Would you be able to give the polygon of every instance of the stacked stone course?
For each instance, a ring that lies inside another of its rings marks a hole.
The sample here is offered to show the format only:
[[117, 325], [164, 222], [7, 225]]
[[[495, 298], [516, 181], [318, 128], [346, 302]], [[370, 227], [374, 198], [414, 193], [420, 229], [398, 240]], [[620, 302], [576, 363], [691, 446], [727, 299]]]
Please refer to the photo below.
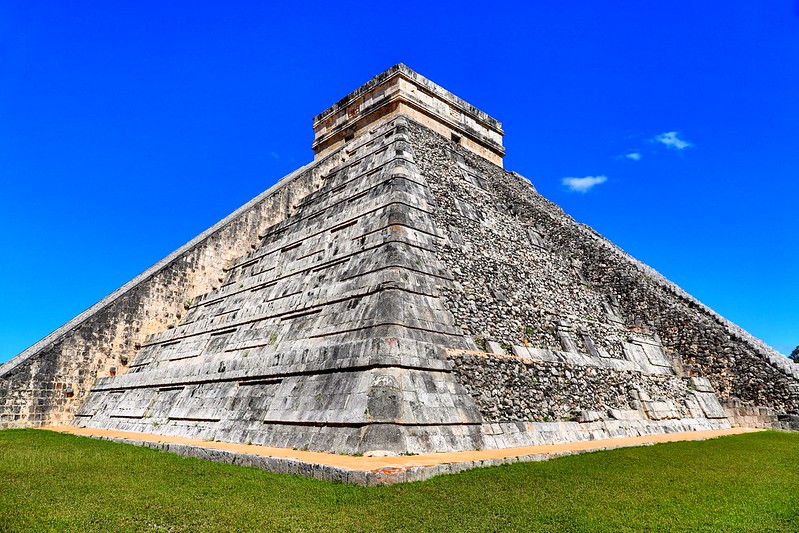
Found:
[[595, 420], [627, 417], [646, 418], [646, 414], [641, 412], [640, 393], [644, 393], [655, 401], [674, 400], [680, 408], [675, 418], [690, 418], [704, 415], [695, 411], [689, 383], [674, 376], [664, 375], [649, 375], [641, 371], [623, 370], [619, 371], [591, 366], [481, 354], [456, 352], [451, 355], [455, 371], [475, 398], [486, 422], [522, 421], [527, 422], [580, 421], [586, 412], [596, 412], [591, 415]]
[[60, 328], [0, 367], [0, 428], [68, 424], [86, 400], [90, 390], [98, 378], [124, 374], [148, 336], [176, 326], [185, 315], [187, 303], [218, 286], [225, 266], [257, 244], [259, 234], [291, 213], [297, 200], [320, 186], [319, 176], [333, 163], [331, 157], [313, 168], [299, 170], [244, 206]]

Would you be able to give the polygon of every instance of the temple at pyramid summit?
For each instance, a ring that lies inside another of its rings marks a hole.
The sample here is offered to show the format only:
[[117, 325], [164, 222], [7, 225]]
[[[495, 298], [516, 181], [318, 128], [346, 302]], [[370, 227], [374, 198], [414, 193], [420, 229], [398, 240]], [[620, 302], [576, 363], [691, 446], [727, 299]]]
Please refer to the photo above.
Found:
[[53, 333], [0, 367], [0, 427], [74, 426], [348, 454], [412, 454], [486, 449], [735, 427], [799, 428], [799, 367], [724, 318], [541, 196], [525, 176], [505, 170], [502, 123], [401, 64], [386, 70], [314, 118], [314, 159]]

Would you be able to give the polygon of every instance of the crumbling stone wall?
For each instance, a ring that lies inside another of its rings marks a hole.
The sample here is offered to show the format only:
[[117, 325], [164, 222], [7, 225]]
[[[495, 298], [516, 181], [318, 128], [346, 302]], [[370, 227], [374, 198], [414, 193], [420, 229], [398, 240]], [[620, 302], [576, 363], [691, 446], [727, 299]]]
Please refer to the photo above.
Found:
[[[736, 398], [748, 404], [771, 407], [777, 413], [799, 413], [799, 373], [769, 347], [713, 312], [647, 266], [641, 264], [587, 226], [577, 223], [557, 206], [539, 195], [527, 179], [488, 163], [427, 129], [412, 124], [415, 160], [439, 203], [435, 214], [438, 225], [447, 237], [438, 255], [457, 279], [454, 289], [441, 291], [458, 324], [482, 346], [491, 340], [507, 348], [515, 344], [557, 350], [564, 349], [559, 333], [564, 321], [587, 332], [597, 347], [613, 358], [623, 358], [622, 343], [631, 332], [659, 339], [676, 367], [687, 374], [709, 377], [721, 400]], [[579, 351], [589, 351], [578, 334], [573, 339]], [[579, 393], [574, 401], [581, 404]]]
[[298, 200], [317, 189], [322, 183], [321, 176], [337, 161], [332, 156], [308, 168], [302, 168], [283, 179], [280, 183], [244, 206], [106, 298], [0, 367], [0, 428], [61, 424], [69, 423], [86, 398], [96, 378], [125, 373], [147, 336], [176, 326], [193, 298], [219, 287], [228, 263], [254, 249], [265, 230], [283, 219], [293, 211]]
[[[434, 139], [429, 131], [419, 128], [419, 135], [426, 140], [414, 146], [418, 164], [438, 202], [436, 216], [439, 226], [449, 237], [442, 244], [440, 255], [457, 281], [455, 290], [445, 291], [449, 308], [462, 328], [480, 341], [492, 340], [507, 345], [522, 343], [541, 348], [559, 347], [558, 322], [567, 317], [588, 330], [595, 342], [611, 356], [621, 357], [620, 332], [605, 320], [605, 297], [580, 278], [570, 256], [562, 257], [545, 242], [534, 243], [540, 229], [510, 212], [508, 200], [515, 196], [527, 200], [539, 196], [529, 182], [477, 159], [440, 138]], [[515, 188], [507, 192], [496, 188], [505, 186], [506, 181]], [[496, 193], [508, 193], [508, 199]], [[525, 209], [537, 209], [532, 204]]]
[[554, 362], [524, 360], [514, 357], [487, 356], [456, 351], [450, 355], [454, 370], [475, 399], [486, 422], [530, 421], [539, 422], [574, 419], [581, 411], [599, 411], [604, 414], [612, 410], [631, 411], [640, 409], [639, 395], [642, 391], [654, 400], [671, 400], [679, 407], [681, 418], [693, 417], [688, 404], [693, 400], [689, 396], [690, 390], [685, 381], [670, 375], [653, 375], [635, 371], [624, 370], [620, 371], [589, 366], [580, 366]]

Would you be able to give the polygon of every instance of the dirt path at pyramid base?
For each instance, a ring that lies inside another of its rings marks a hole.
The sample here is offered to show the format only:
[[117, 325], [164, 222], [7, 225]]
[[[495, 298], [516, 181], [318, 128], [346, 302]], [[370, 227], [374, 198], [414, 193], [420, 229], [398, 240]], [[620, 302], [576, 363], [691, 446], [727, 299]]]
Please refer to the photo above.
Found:
[[668, 442], [699, 440], [762, 431], [762, 429], [740, 428], [662, 434], [511, 448], [405, 456], [350, 456], [247, 444], [240, 444], [140, 433], [65, 426], [42, 428], [52, 431], [143, 446], [186, 456], [257, 468], [280, 473], [289, 473], [331, 481], [367, 485], [378, 485], [425, 480], [438, 475], [459, 472], [473, 468], [519, 462], [538, 461], [560, 456], [623, 447], [647, 445]]

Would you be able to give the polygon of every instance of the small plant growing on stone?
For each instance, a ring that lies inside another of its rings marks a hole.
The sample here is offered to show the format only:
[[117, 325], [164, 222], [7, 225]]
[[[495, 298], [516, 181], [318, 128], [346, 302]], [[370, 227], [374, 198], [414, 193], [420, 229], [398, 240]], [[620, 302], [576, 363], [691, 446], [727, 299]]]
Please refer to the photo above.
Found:
[[799, 346], [797, 346], [792, 352], [788, 359], [790, 359], [795, 363], [799, 363]]
[[479, 349], [483, 351], [487, 351], [487, 340], [480, 336], [475, 336], [474, 339], [475, 343]]

